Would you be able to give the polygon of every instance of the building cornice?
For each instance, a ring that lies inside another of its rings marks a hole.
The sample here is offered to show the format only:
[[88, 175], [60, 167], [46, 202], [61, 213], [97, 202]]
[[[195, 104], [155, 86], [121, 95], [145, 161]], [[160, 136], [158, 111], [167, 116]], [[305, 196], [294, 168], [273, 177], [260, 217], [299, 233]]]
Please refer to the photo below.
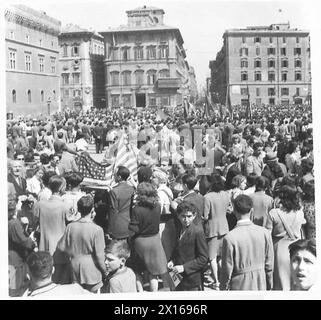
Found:
[[26, 27], [35, 29], [36, 30], [56, 36], [58, 36], [60, 32], [60, 26], [54, 27], [48, 23], [48, 24], [41, 22], [41, 19], [34, 20], [31, 18], [23, 15], [17, 12], [14, 12], [6, 8], [5, 13], [5, 19], [8, 21], [13, 22], [17, 24], [22, 25]]
[[44, 76], [48, 77], [48, 76], [52, 77], [56, 77], [59, 78], [60, 76], [60, 75], [49, 73], [44, 73], [28, 71], [28, 72], [23, 70], [7, 69], [6, 68], [6, 72], [11, 73], [16, 73], [30, 75]]
[[59, 52], [58, 50], [54, 50], [46, 47], [39, 46], [21, 41], [10, 39], [8, 38], [4, 39], [8, 42], [14, 43], [25, 46], [34, 48], [46, 51], [49, 51], [54, 53], [59, 54]]
[[243, 36], [264, 36], [266, 37], [271, 36], [276, 37], [276, 36], [280, 37], [287, 36], [297, 36], [295, 35], [302, 36], [309, 36], [309, 31], [305, 30], [254, 30], [228, 30], [224, 32], [223, 37], [224, 38], [228, 36], [238, 36], [236, 37]]

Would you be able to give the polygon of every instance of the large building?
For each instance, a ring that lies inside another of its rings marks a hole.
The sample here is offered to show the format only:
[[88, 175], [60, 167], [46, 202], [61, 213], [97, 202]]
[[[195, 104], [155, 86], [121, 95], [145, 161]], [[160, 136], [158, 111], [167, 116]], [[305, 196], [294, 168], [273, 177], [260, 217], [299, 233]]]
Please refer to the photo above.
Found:
[[210, 62], [209, 66], [211, 70], [211, 93], [213, 102], [225, 103], [229, 93], [231, 104], [240, 104], [247, 105], [249, 100], [250, 104], [272, 104], [311, 103], [311, 76], [310, 53], [310, 41], [309, 32], [290, 28], [289, 22], [267, 26], [228, 30], [223, 35], [224, 43], [222, 49], [217, 55], [215, 60]]
[[6, 106], [7, 112], [12, 112], [14, 116], [21, 115], [48, 114], [57, 111], [60, 107], [60, 97], [59, 84], [58, 63], [59, 55], [58, 36], [61, 26], [61, 22], [48, 16], [45, 12], [37, 11], [23, 5], [13, 5], [5, 10], [5, 39], [6, 61]]
[[61, 98], [62, 109], [68, 108], [77, 112], [89, 110], [91, 107], [102, 108], [106, 108], [106, 103], [104, 87], [105, 86], [104, 73], [104, 46], [103, 37], [95, 32], [90, 30], [83, 29], [76, 25], [69, 24], [63, 28], [59, 36], [60, 53], [59, 64]]
[[105, 88], [108, 108], [126, 107], [169, 106], [174, 107], [181, 104], [184, 98], [191, 99], [191, 86], [194, 86], [195, 76], [185, 59], [186, 55], [183, 45], [183, 38], [178, 28], [166, 26], [163, 21], [164, 15], [163, 9], [145, 6], [133, 10], [127, 11], [128, 21], [127, 25], [101, 32], [104, 37], [105, 47], [105, 75], [106, 83]]

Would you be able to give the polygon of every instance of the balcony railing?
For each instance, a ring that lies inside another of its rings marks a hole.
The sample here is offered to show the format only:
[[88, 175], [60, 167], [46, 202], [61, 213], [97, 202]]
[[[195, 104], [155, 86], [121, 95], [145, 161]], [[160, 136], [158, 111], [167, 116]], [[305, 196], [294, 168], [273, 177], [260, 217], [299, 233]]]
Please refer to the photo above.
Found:
[[159, 78], [157, 81], [157, 87], [161, 89], [167, 89], [169, 88], [176, 89], [180, 88], [181, 84], [181, 79], [179, 78]]

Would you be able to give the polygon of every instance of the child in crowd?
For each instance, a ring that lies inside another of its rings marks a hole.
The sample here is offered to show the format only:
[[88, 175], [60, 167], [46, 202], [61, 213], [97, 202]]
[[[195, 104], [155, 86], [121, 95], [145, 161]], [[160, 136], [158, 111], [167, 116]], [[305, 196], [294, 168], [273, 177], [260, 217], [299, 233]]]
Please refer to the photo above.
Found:
[[118, 293], [133, 292], [137, 292], [136, 283], [136, 277], [134, 272], [129, 267], [125, 266], [126, 261], [130, 255], [129, 245], [128, 247], [127, 241], [121, 240], [111, 240], [109, 244], [107, 244], [105, 251], [105, 263], [107, 268], [108, 274], [107, 280], [104, 286], [101, 291], [101, 293]]

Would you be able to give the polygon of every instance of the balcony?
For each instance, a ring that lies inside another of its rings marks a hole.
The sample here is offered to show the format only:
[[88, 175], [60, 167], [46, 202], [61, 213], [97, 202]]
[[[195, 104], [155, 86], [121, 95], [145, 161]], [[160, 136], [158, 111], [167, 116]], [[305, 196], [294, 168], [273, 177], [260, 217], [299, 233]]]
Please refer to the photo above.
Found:
[[156, 83], [157, 87], [160, 89], [179, 89], [181, 85], [181, 79], [179, 78], [159, 78]]

